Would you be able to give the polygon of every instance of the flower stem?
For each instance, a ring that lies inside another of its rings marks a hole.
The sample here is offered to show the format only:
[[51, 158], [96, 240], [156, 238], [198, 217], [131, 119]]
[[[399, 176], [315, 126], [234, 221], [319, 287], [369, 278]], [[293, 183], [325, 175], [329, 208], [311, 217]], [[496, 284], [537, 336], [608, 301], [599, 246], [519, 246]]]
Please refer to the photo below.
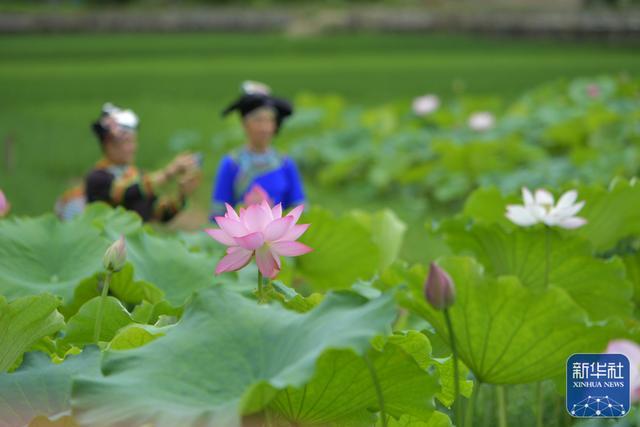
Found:
[[543, 390], [541, 381], [536, 383], [536, 400], [537, 404], [536, 409], [536, 427], [543, 427], [543, 421], [544, 399]]
[[[551, 230], [549, 226], [545, 226], [545, 264], [544, 287], [547, 288], [549, 283], [550, 262], [551, 246], [551, 242], [550, 238]], [[538, 382], [536, 385], [536, 401], [537, 403], [535, 411], [536, 413], [536, 427], [543, 427], [542, 420], [542, 415], [544, 402], [544, 398], [542, 390], [542, 383]]]
[[112, 271], [108, 270], [106, 274], [98, 307], [95, 324], [94, 333], [94, 343], [98, 344], [100, 336], [103, 314], [104, 306], [107, 297], [112, 274]]
[[454, 368], [454, 406], [453, 408], [455, 413], [456, 423], [457, 426], [462, 426], [462, 414], [460, 406], [460, 402], [459, 397], [460, 397], [459, 374], [458, 357], [455, 342], [455, 337], [453, 328], [448, 309], [444, 309], [444, 315], [447, 326], [449, 332], [449, 336], [452, 353]]
[[507, 427], [506, 397], [505, 388], [503, 385], [497, 385], [496, 388], [498, 408], [498, 427]]
[[273, 422], [271, 411], [269, 408], [266, 408], [265, 411], [265, 421], [266, 427], [271, 427], [274, 425]]
[[549, 226], [545, 226], [545, 266], [544, 283], [544, 287], [547, 288], [549, 283], [550, 261], [551, 243], [550, 238], [551, 230]]
[[370, 372], [371, 377], [375, 388], [379, 404], [382, 421], [382, 426], [387, 427], [388, 422], [385, 407], [384, 397], [382, 391], [375, 369], [368, 355], [365, 353], [364, 359]]
[[263, 276], [260, 270], [258, 270], [258, 299], [261, 304], [264, 302], [263, 285]]
[[482, 383], [478, 382], [474, 387], [471, 398], [467, 403], [465, 418], [464, 422], [465, 427], [473, 427], [473, 423], [474, 411]]

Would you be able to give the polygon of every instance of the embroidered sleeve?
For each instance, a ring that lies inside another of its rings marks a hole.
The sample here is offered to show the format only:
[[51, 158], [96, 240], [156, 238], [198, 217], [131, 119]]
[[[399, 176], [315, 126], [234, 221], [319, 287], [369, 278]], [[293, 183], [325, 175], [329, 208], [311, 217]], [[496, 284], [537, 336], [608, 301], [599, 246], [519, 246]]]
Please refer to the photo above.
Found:
[[185, 198], [180, 196], [161, 196], [156, 199], [153, 208], [153, 218], [161, 222], [167, 222], [174, 218], [180, 211], [184, 209], [186, 202]]
[[123, 176], [119, 178], [115, 178], [111, 173], [105, 170], [95, 170], [88, 175], [86, 182], [87, 197], [89, 202], [98, 201], [103, 201], [115, 206], [134, 202], [141, 199], [150, 199], [154, 197], [157, 178], [155, 174], [146, 174], [141, 177], [137, 173]]
[[171, 220], [185, 205], [184, 198], [167, 196], [157, 197], [155, 193], [158, 180], [156, 174], [147, 174], [140, 176], [136, 170], [131, 170], [136, 173], [126, 173], [121, 177], [117, 178], [108, 170], [96, 169], [87, 176], [86, 183], [86, 196], [88, 202], [102, 201], [114, 206], [122, 206], [127, 209], [135, 211], [146, 221], [154, 219], [164, 222]]

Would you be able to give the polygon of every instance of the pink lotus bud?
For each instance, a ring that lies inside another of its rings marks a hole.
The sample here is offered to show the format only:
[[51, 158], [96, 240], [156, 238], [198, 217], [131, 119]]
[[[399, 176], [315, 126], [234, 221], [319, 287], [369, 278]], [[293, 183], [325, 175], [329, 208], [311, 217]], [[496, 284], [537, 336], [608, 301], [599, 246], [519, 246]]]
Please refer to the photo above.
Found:
[[640, 345], [629, 340], [619, 339], [610, 341], [606, 350], [605, 350], [606, 353], [623, 354], [629, 359], [630, 365], [630, 375], [631, 401], [634, 402], [640, 401]]
[[245, 194], [243, 201], [246, 206], [257, 204], [261, 204], [263, 200], [268, 202], [269, 206], [273, 206], [273, 202], [266, 191], [259, 185], [255, 183], [252, 187], [250, 191]]
[[0, 217], [2, 217], [8, 214], [10, 206], [2, 190], [0, 190]]
[[125, 265], [127, 256], [126, 247], [124, 236], [122, 236], [109, 247], [105, 253], [103, 260], [103, 264], [105, 268], [110, 271], [115, 272], [120, 271]]
[[452, 279], [447, 272], [432, 262], [430, 265], [429, 274], [425, 284], [424, 290], [426, 299], [433, 307], [439, 310], [444, 310], [451, 306], [455, 300], [455, 286]]
[[587, 88], [587, 92], [588, 96], [592, 98], [595, 98], [599, 97], [600, 93], [600, 89], [598, 85], [596, 84], [589, 84]]

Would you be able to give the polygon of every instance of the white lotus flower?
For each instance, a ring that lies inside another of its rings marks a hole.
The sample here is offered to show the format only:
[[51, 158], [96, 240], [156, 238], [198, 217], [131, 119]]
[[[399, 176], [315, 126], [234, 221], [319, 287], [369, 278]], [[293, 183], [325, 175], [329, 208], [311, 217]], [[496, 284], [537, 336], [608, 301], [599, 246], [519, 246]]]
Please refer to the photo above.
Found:
[[576, 216], [585, 204], [584, 200], [575, 204], [578, 194], [576, 190], [572, 190], [568, 191], [562, 195], [556, 205], [552, 194], [544, 189], [537, 189], [534, 196], [526, 187], [522, 189], [524, 205], [508, 205], [506, 215], [509, 220], [518, 225], [526, 227], [539, 223], [542, 223], [548, 226], [556, 226], [567, 229], [573, 229], [581, 227], [587, 223], [586, 219]]
[[434, 112], [439, 108], [440, 104], [439, 98], [435, 95], [431, 94], [428, 94], [423, 96], [418, 97], [413, 100], [412, 107], [414, 113], [419, 116], [424, 116]]
[[495, 118], [490, 112], [482, 111], [474, 113], [469, 117], [468, 124], [471, 129], [475, 131], [485, 131], [491, 129], [495, 123]]

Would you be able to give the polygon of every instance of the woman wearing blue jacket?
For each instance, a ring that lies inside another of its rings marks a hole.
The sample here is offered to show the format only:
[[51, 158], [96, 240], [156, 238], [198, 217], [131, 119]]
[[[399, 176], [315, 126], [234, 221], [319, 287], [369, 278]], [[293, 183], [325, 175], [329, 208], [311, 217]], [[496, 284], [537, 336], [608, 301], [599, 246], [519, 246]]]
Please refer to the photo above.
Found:
[[247, 139], [245, 146], [223, 157], [219, 166], [212, 195], [212, 216], [221, 215], [225, 212], [225, 203], [235, 206], [239, 203], [247, 203], [247, 198], [263, 195], [272, 204], [281, 203], [283, 208], [287, 209], [304, 203], [305, 199], [302, 182], [296, 165], [293, 159], [276, 151], [272, 146], [272, 141], [284, 120], [293, 113], [292, 105], [286, 100], [274, 97], [267, 86], [256, 82], [245, 82], [242, 86], [242, 95], [223, 111], [223, 116], [235, 111], [240, 114]]

